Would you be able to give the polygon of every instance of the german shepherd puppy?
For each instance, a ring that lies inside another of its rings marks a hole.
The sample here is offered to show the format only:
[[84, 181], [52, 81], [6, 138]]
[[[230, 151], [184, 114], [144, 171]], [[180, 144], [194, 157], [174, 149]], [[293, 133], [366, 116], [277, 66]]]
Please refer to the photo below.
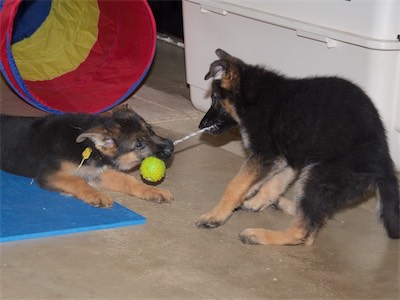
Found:
[[[213, 104], [200, 123], [200, 128], [215, 125], [210, 131], [214, 135], [221, 134], [237, 124], [240, 129], [245, 148], [250, 154], [239, 172], [228, 185], [220, 203], [210, 212], [200, 217], [196, 224], [200, 227], [209, 228], [220, 226], [226, 222], [234, 210], [240, 207], [247, 210], [258, 211], [272, 205], [295, 214], [295, 219], [288, 229], [281, 231], [258, 229], [246, 229], [239, 234], [242, 242], [250, 244], [283, 245], [312, 244], [317, 232], [338, 209], [353, 204], [367, 192], [376, 191], [380, 204], [380, 215], [389, 237], [399, 239], [399, 184], [389, 152], [384, 128], [377, 111], [370, 99], [361, 89], [349, 81], [334, 77], [318, 77], [299, 79], [288, 78], [261, 66], [249, 65], [219, 49], [215, 52], [220, 59], [211, 64], [209, 73], [205, 76], [206, 80], [213, 77], [211, 97]], [[294, 202], [279, 197], [296, 178]]]
[[[57, 191], [72, 195], [96, 207], [111, 207], [114, 203], [109, 195], [96, 189], [96, 187], [124, 193], [155, 202], [169, 202], [173, 201], [173, 196], [169, 191], [150, 186], [138, 181], [134, 177], [122, 172], [132, 170], [146, 157], [152, 155], [165, 159], [169, 158], [173, 152], [173, 144], [170, 140], [157, 136], [149, 125], [141, 117], [128, 107], [124, 107], [117, 110], [110, 116], [103, 116], [83, 114], [50, 115], [43, 117], [21, 117], [1, 115], [1, 169], [8, 172], [23, 176], [34, 178], [37, 184], [45, 189]], [[82, 157], [87, 153], [86, 160]]]

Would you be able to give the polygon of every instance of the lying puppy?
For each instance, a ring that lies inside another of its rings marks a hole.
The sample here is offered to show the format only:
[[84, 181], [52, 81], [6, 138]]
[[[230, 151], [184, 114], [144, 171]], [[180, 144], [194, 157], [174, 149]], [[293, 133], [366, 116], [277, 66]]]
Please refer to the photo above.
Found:
[[[196, 224], [200, 227], [211, 228], [224, 224], [235, 209], [241, 207], [247, 210], [258, 211], [273, 205], [295, 214], [295, 220], [288, 229], [281, 231], [258, 229], [246, 229], [239, 236], [244, 243], [278, 245], [312, 244], [317, 231], [342, 207], [357, 203], [357, 199], [369, 191], [376, 190], [380, 205], [380, 216], [390, 238], [398, 239], [400, 230], [399, 221], [399, 186], [389, 152], [384, 128], [377, 111], [370, 99], [359, 87], [343, 79], [330, 77], [295, 79], [286, 77], [259, 66], [249, 65], [221, 50], [216, 50], [219, 60], [212, 63], [205, 79], [213, 77], [211, 97], [213, 104], [200, 123], [200, 128], [215, 126], [209, 131], [213, 134], [220, 134], [237, 125], [240, 129], [244, 144], [249, 156], [240, 171], [229, 184], [219, 204], [210, 212], [200, 217]], [[294, 204], [279, 197], [295, 179], [296, 179]]]
[[129, 107], [124, 107], [117, 110], [110, 116], [103, 116], [80, 114], [51, 115], [44, 117], [21, 117], [1, 115], [1, 169], [8, 172], [23, 176], [34, 178], [38, 185], [45, 189], [57, 191], [72, 195], [96, 207], [111, 207], [113, 202], [110, 196], [94, 188], [97, 187], [124, 193], [155, 202], [169, 202], [173, 201], [173, 195], [168, 191], [144, 184], [133, 177], [122, 172], [132, 170], [147, 156], [155, 155], [163, 159], [169, 158], [173, 152], [173, 144], [170, 140], [157, 136], [149, 125]]

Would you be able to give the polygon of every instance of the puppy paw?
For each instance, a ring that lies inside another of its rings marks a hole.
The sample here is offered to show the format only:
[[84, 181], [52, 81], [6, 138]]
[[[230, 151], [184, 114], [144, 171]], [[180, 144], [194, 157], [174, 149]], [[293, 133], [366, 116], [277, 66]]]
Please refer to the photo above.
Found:
[[197, 227], [202, 228], [214, 228], [218, 227], [222, 225], [226, 222], [226, 218], [223, 218], [218, 216], [211, 213], [209, 213], [201, 216], [195, 223]]
[[86, 195], [84, 199], [81, 200], [83, 200], [87, 203], [95, 207], [109, 208], [113, 206], [113, 201], [111, 197], [107, 194], [100, 192], [96, 192], [98, 193], [93, 193]]
[[267, 205], [259, 204], [261, 203], [256, 203], [253, 201], [248, 200], [241, 205], [240, 209], [245, 210], [243, 211], [257, 212], [261, 211], [267, 208], [267, 207], [271, 206], [271, 204]]
[[257, 195], [247, 200], [242, 204], [241, 209], [247, 211], [258, 212], [264, 210], [269, 207], [273, 205], [276, 201], [272, 199], [265, 199], [262, 197]]
[[261, 244], [260, 241], [259, 233], [254, 229], [245, 229], [247, 230], [243, 230], [239, 235], [239, 238], [244, 244], [257, 245]]
[[152, 188], [148, 190], [145, 195], [145, 200], [146, 200], [157, 203], [170, 203], [174, 200], [174, 196], [173, 195], [170, 191], [163, 189], [156, 188]]

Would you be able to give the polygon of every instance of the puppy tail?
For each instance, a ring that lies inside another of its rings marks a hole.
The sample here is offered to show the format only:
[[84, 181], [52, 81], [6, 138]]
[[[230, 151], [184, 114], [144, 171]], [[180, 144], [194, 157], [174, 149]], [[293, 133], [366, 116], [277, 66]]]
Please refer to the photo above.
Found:
[[399, 184], [396, 177], [393, 173], [392, 175], [387, 177], [387, 179], [377, 183], [378, 188], [377, 192], [380, 203], [380, 216], [382, 220], [386, 230], [389, 237], [393, 239], [399, 239], [400, 233], [400, 212], [399, 208], [400, 202]]

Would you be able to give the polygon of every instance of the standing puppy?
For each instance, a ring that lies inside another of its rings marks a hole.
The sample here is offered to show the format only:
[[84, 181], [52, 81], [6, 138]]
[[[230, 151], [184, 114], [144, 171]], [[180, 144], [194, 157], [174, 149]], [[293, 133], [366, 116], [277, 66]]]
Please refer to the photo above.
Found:
[[[239, 235], [242, 242], [250, 244], [283, 245], [312, 244], [317, 232], [338, 209], [356, 203], [358, 198], [372, 190], [376, 190], [380, 205], [380, 216], [390, 238], [399, 239], [399, 186], [389, 152], [384, 128], [377, 111], [370, 99], [360, 88], [348, 81], [334, 77], [313, 77], [301, 79], [288, 78], [259, 66], [251, 66], [219, 49], [215, 52], [220, 59], [211, 64], [210, 70], [205, 79], [213, 77], [211, 97], [213, 104], [200, 123], [200, 129], [214, 124], [211, 134], [220, 134], [237, 125], [240, 129], [243, 141], [249, 156], [239, 172], [229, 184], [219, 204], [210, 212], [200, 217], [196, 224], [200, 227], [211, 228], [224, 224], [236, 208], [258, 211], [272, 205], [295, 214], [295, 219], [288, 229], [281, 231], [258, 229], [246, 229]], [[292, 203], [279, 197], [296, 178], [295, 195]]]
[[82, 114], [51, 115], [44, 117], [21, 117], [1, 115], [1, 169], [8, 172], [23, 176], [34, 178], [38, 185], [46, 189], [70, 194], [96, 207], [109, 207], [113, 205], [113, 201], [109, 195], [96, 189], [97, 187], [120, 192], [155, 202], [171, 202], [174, 198], [169, 191], [150, 186], [138, 181], [134, 177], [122, 172], [133, 170], [146, 156], [155, 155], [165, 159], [169, 158], [173, 152], [173, 145], [170, 140], [157, 136], [149, 125], [130, 108], [125, 107], [114, 112], [111, 117]]

